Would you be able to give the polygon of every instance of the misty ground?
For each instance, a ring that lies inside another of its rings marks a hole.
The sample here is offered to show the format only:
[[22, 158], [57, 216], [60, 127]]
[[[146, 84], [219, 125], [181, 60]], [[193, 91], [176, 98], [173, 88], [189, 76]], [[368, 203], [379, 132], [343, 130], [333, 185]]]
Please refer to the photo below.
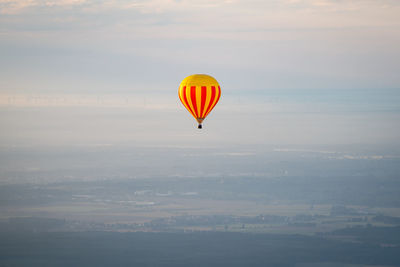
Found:
[[395, 148], [328, 146], [301, 147], [297, 146], [275, 147], [270, 146], [217, 148], [173, 148], [96, 146], [92, 147], [52, 148], [12, 147], [2, 148], [0, 155], [2, 161], [0, 195], [1, 266], [67, 266], [79, 264], [95, 266], [119, 265], [174, 266], [194, 265], [227, 266], [356, 266], [362, 265], [400, 266], [399, 247], [400, 206], [399, 157]]

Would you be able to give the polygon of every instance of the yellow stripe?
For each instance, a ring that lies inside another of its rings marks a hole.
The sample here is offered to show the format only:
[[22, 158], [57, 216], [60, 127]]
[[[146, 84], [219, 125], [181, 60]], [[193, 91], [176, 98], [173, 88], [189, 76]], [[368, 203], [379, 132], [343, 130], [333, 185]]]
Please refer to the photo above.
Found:
[[201, 112], [200, 114], [201, 106], [201, 86], [197, 86], [196, 89], [196, 100], [197, 110], [197, 114], [198, 114], [200, 118], [201, 116]]
[[190, 92], [191, 92], [191, 86], [186, 86], [186, 98], [189, 104], [189, 110], [193, 116], [193, 117], [197, 119], [196, 115], [195, 114], [193, 105]]
[[179, 96], [182, 103], [185, 107], [187, 109], [189, 109], [187, 105], [185, 104], [183, 96], [183, 86], [180, 86], [179, 91]]
[[183, 105], [187, 108], [185, 103], [184, 102], [183, 98], [182, 89], [184, 87], [180, 86], [178, 91], [179, 95], [179, 97]]

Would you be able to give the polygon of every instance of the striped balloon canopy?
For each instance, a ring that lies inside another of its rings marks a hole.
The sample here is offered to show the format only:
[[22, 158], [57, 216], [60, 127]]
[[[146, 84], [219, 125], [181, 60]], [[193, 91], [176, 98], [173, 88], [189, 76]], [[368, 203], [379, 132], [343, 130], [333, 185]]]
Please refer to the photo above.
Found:
[[199, 123], [198, 128], [201, 129], [203, 120], [204, 120], [218, 102], [221, 94], [221, 90], [219, 85], [217, 81], [212, 77], [208, 75], [202, 74], [196, 74], [186, 77], [180, 84], [178, 93], [181, 101], [186, 108], [193, 116], [197, 121]]

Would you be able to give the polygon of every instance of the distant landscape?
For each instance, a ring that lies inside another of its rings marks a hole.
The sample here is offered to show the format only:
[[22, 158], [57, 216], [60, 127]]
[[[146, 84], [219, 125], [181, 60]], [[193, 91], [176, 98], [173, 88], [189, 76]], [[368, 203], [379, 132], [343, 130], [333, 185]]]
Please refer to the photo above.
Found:
[[[244, 149], [239, 147], [206, 149], [188, 148], [105, 147], [65, 149], [60, 153], [57, 149], [37, 150], [33, 148], [3, 148], [1, 152], [3, 178], [0, 187], [0, 266], [30, 266], [34, 261], [37, 266], [69, 266], [82, 263], [93, 266], [100, 266], [136, 264], [150, 266], [345, 266], [400, 266], [400, 181], [396, 178], [400, 170], [400, 156], [390, 149], [379, 151], [373, 148], [316, 147], [311, 148], [262, 146]], [[151, 161], [157, 168], [153, 170], [144, 167], [142, 160]], [[15, 157], [25, 165], [24, 169], [13, 168]], [[208, 175], [203, 174], [198, 162], [206, 166]], [[134, 170], [141, 175], [133, 177], [127, 175]], [[170, 161], [183, 163], [175, 166], [168, 165]], [[60, 162], [69, 167], [60, 170]], [[99, 166], [90, 166], [95, 161]], [[217, 160], [219, 165], [212, 165]]]

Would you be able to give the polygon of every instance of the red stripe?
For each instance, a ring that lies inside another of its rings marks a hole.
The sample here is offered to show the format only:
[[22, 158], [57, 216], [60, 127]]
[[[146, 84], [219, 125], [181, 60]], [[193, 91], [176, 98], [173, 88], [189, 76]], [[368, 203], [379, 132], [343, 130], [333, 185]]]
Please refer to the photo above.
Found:
[[193, 114], [193, 112], [190, 108], [190, 106], [187, 99], [186, 94], [186, 86], [184, 86], [183, 89], [183, 99], [186, 106], [189, 111]]
[[207, 88], [206, 86], [202, 86], [201, 89], [201, 101], [200, 116], [203, 117], [205, 113], [204, 114], [204, 109], [206, 100]]
[[211, 98], [205, 113], [206, 116], [208, 114], [212, 107], [211, 107], [215, 97], [216, 90], [215, 86], [211, 86]]
[[194, 111], [194, 113], [198, 119], [199, 116], [197, 110], [196, 94], [196, 86], [191, 86], [191, 99]]

